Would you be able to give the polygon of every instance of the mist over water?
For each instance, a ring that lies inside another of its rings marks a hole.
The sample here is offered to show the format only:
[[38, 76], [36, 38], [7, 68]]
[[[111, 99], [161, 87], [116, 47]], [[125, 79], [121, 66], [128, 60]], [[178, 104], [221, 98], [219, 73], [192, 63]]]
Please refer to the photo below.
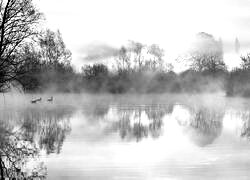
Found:
[[[54, 101], [48, 103], [47, 99], [52, 94], [34, 95], [23, 95], [5, 94], [5, 104], [1, 104], [0, 112], [0, 148], [1, 152], [12, 144], [12, 149], [18, 148], [18, 143], [25, 142], [26, 147], [36, 147], [36, 156], [29, 156], [14, 154], [17, 158], [17, 167], [23, 162], [23, 171], [28, 174], [35, 172], [49, 179], [132, 179], [212, 179], [216, 178], [223, 179], [245, 179], [250, 175], [248, 170], [250, 162], [249, 155], [250, 144], [249, 140], [250, 134], [249, 128], [250, 124], [250, 105], [247, 99], [235, 98], [226, 98], [222, 94], [192, 95], [187, 94], [179, 95], [162, 94], [158, 95], [100, 95], [78, 94], [53, 94]], [[32, 98], [41, 96], [42, 101], [35, 104], [29, 102]], [[13, 137], [16, 137], [17, 145], [13, 141]], [[11, 131], [15, 134], [7, 134]]]
[[72, 3], [56, 0], [51, 1], [23, 0], [0, 0], [0, 166], [0, 180], [69, 180], [73, 179], [100, 180], [162, 180], [218, 180], [250, 179], [250, 67], [249, 10], [247, 0], [220, 0], [200, 1], [196, 0], [156, 1], [101, 1], [77, 0]]

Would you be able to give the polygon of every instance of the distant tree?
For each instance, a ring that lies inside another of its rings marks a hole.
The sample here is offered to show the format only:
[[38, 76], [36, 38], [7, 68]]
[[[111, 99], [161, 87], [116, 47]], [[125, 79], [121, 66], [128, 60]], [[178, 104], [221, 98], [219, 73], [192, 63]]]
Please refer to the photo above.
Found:
[[242, 62], [241, 65], [242, 69], [246, 70], [250, 70], [250, 53], [246, 54], [248, 55], [242, 56], [241, 57]]
[[151, 56], [151, 57], [147, 62], [147, 63], [150, 67], [152, 70], [161, 69], [163, 66], [163, 62], [164, 50], [159, 47], [158, 45], [154, 44], [152, 44], [152, 45], [148, 47], [148, 54], [152, 55]]
[[0, 0], [0, 91], [3, 91], [7, 89], [12, 81], [18, 80], [19, 73], [20, 73], [19, 69], [23, 62], [19, 57], [19, 51], [28, 39], [37, 34], [36, 30], [36, 26], [41, 18], [42, 16], [33, 5], [31, 0]]
[[82, 72], [85, 77], [87, 78], [91, 78], [101, 76], [106, 76], [108, 74], [108, 70], [107, 66], [106, 66], [103, 64], [94, 64], [93, 66], [89, 65], [87, 65], [82, 68]]
[[40, 37], [39, 39], [39, 43], [41, 48], [41, 53], [43, 60], [44, 60], [48, 63], [53, 64], [60, 62], [67, 63], [69, 63], [71, 58], [71, 53], [66, 47], [61, 34], [59, 30], [56, 32], [50, 31], [52, 30], [47, 29]]
[[143, 60], [144, 62], [142, 53], [144, 46], [145, 48], [145, 45], [139, 42], [131, 41], [130, 40], [129, 49], [130, 51], [134, 53], [134, 61], [136, 66], [134, 67], [136, 68], [137, 65], [138, 70], [141, 70], [143, 65]]
[[117, 64], [119, 70], [129, 70], [131, 67], [131, 59], [129, 51], [126, 47], [122, 46], [119, 51], [118, 53]]
[[223, 50], [221, 42], [214, 39], [215, 38], [211, 35], [203, 32], [197, 34], [197, 39], [192, 50], [191, 49], [189, 61], [190, 59], [191, 61], [191, 67], [197, 71], [201, 72], [204, 71], [212, 72], [213, 73], [219, 70], [225, 70], [226, 68], [225, 64], [223, 60]]
[[99, 91], [102, 89], [108, 79], [108, 67], [103, 64], [95, 64], [93, 65], [87, 65], [83, 67], [82, 68], [83, 79], [83, 83], [85, 86], [85, 88], [90, 90], [94, 92]]

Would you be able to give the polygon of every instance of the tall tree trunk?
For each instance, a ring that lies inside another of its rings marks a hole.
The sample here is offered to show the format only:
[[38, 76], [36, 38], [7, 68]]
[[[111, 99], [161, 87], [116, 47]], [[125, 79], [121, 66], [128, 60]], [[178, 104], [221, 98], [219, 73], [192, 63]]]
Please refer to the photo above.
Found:
[[0, 155], [0, 180], [4, 180], [4, 170], [2, 165], [3, 161], [2, 162], [1, 153]]

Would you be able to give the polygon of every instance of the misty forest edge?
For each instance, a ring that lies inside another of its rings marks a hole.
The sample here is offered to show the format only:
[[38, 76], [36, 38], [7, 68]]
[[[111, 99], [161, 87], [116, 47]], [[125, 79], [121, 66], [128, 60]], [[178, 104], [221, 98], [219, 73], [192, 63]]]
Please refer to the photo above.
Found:
[[[112, 67], [104, 63], [94, 63], [82, 67], [81, 72], [77, 72], [71, 63], [71, 52], [66, 47], [61, 34], [59, 30], [55, 32], [48, 29], [43, 30], [40, 25], [44, 19], [44, 15], [37, 10], [31, 0], [2, 0], [0, 6], [1, 15], [0, 16], [0, 92], [8, 92], [12, 87], [16, 87], [26, 92], [44, 92], [48, 90], [58, 92], [86, 92], [97, 93], [101, 92], [112, 93], [197, 93], [207, 92], [210, 93], [223, 91], [229, 96], [250, 96], [250, 54], [241, 57], [242, 62], [240, 67], [229, 71], [226, 66], [223, 59], [223, 44], [221, 39], [217, 40], [210, 34], [203, 32], [197, 34], [197, 40], [194, 48], [190, 48], [190, 52], [184, 56], [177, 59], [179, 62], [188, 64], [188, 69], [180, 73], [174, 73], [172, 65], [164, 60], [164, 51], [157, 44], [145, 45], [139, 42], [130, 41], [128, 45], [114, 51], [109, 58], [113, 60]], [[105, 53], [97, 57], [87, 56], [86, 59], [101, 59], [105, 58]], [[235, 51], [239, 51], [237, 45]], [[240, 43], [236, 40], [236, 45]]]

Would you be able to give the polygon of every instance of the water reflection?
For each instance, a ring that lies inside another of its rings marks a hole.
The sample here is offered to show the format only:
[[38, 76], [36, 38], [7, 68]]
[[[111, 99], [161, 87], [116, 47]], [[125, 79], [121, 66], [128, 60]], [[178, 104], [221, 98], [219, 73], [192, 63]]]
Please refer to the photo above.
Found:
[[223, 118], [225, 114], [225, 111], [221, 109], [210, 108], [206, 107], [199, 107], [185, 106], [181, 106], [181, 108], [185, 109], [189, 113], [188, 115], [188, 119], [183, 120], [181, 119], [177, 119], [177, 120], [180, 125], [184, 127], [185, 134], [187, 134], [193, 142], [197, 145], [202, 147], [213, 143], [214, 140], [219, 137], [222, 131], [223, 125]]
[[[15, 178], [46, 179], [46, 168], [44, 164], [37, 159], [42, 149], [48, 154], [53, 153], [60, 153], [65, 137], [71, 132], [70, 122], [70, 118], [73, 112], [72, 107], [59, 107], [51, 106], [49, 107], [29, 107], [17, 110], [13, 109], [7, 109], [2, 113], [0, 121], [0, 176], [2, 179], [7, 178]], [[29, 168], [29, 164], [32, 164], [32, 168]]]
[[69, 120], [73, 112], [72, 107], [61, 107], [57, 108], [53, 107], [54, 108], [50, 108], [36, 109], [27, 109], [21, 113], [21, 128], [24, 133], [26, 138], [33, 143], [36, 137], [40, 148], [46, 150], [47, 155], [55, 152], [59, 154], [66, 136], [66, 135], [70, 133], [71, 129]]
[[[187, 102], [187, 104], [169, 103], [153, 103], [148, 99], [147, 103], [135, 102], [131, 104], [118, 102], [92, 101], [77, 107], [61, 106], [50, 104], [45, 106], [41, 105], [5, 110], [0, 115], [0, 152], [1, 168], [0, 177], [11, 177], [24, 176], [32, 178], [38, 175], [40, 179], [48, 177], [48, 179], [117, 179], [121, 178], [148, 179], [160, 178], [201, 179], [203, 174], [209, 175], [215, 172], [223, 177], [232, 177], [225, 172], [236, 173], [235, 166], [246, 173], [245, 169], [249, 168], [250, 157], [248, 158], [250, 146], [249, 141], [242, 141], [242, 137], [250, 139], [250, 112], [247, 108], [234, 109], [235, 114], [227, 107], [221, 108]], [[240, 131], [239, 135], [235, 133], [236, 126], [233, 121], [241, 122], [236, 125]], [[38, 159], [42, 152], [44, 159]], [[225, 171], [224, 167], [230, 167], [229, 171]], [[7, 157], [6, 153], [10, 153], [11, 159]], [[218, 178], [212, 175], [211, 179]], [[150, 173], [145, 173], [146, 168]]]
[[[113, 132], [118, 132], [120, 136], [123, 140], [131, 140], [135, 139], [138, 142], [147, 137], [158, 138], [163, 132], [162, 128], [163, 126], [163, 119], [165, 115], [172, 113], [173, 109], [173, 104], [169, 105], [149, 105], [127, 106], [117, 106], [109, 108], [112, 113], [108, 114], [110, 115], [105, 119], [111, 118], [109, 119], [116, 117], [114, 121], [111, 120], [111, 125], [109, 124], [107, 125], [111, 128], [108, 129]], [[108, 113], [106, 110], [106, 117]]]
[[[223, 127], [223, 118], [225, 114], [225, 110], [220, 108], [214, 108], [203, 106], [182, 105], [178, 104], [150, 105], [132, 105], [128, 106], [103, 104], [92, 104], [91, 106], [87, 106], [83, 108], [83, 113], [87, 119], [90, 124], [97, 124], [106, 123], [105, 134], [108, 130], [110, 133], [117, 132], [122, 139], [128, 141], [134, 140], [138, 142], [145, 138], [151, 137], [152, 138], [159, 138], [164, 132], [164, 117], [169, 116], [175, 116], [173, 120], [178, 122], [179, 126], [184, 129], [184, 133], [188, 135], [193, 142], [197, 145], [202, 147], [211, 144], [221, 134]], [[173, 114], [177, 114], [177, 116]]]
[[147, 108], [146, 108], [145, 112], [150, 122], [149, 127], [149, 131], [152, 137], [154, 138], [158, 138], [163, 132], [162, 128], [163, 124], [163, 119], [165, 115], [170, 114], [173, 112], [174, 104], [169, 104], [169, 105], [162, 107], [160, 106], [152, 108], [153, 107]]
[[39, 151], [35, 144], [25, 139], [23, 133], [19, 131], [14, 131], [14, 128], [7, 124], [1, 121], [0, 126], [0, 175], [1, 179], [9, 178], [12, 179], [16, 178], [18, 179], [25, 178], [29, 178], [31, 179], [36, 178], [41, 179], [45, 179], [46, 175], [46, 167], [41, 163], [36, 164], [36, 168], [35, 166], [29, 173], [25, 170], [27, 161], [31, 158], [35, 158], [38, 155]]
[[250, 111], [247, 110], [245, 111], [238, 112], [238, 116], [242, 119], [242, 125], [241, 134], [240, 132], [241, 137], [245, 137], [250, 140]]

